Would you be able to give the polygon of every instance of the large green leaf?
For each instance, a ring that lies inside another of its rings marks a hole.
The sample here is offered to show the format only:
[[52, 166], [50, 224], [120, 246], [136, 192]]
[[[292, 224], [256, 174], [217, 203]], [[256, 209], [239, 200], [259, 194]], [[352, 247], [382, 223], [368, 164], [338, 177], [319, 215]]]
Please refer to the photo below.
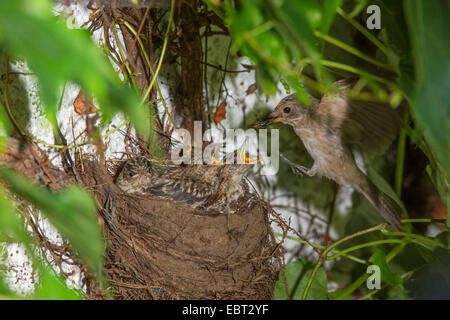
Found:
[[104, 242], [96, 215], [96, 206], [93, 200], [89, 194], [78, 187], [72, 186], [59, 193], [54, 193], [43, 188], [33, 184], [27, 179], [19, 175], [11, 169], [0, 168], [0, 178], [8, 183], [10, 189], [41, 210], [44, 215], [58, 230], [62, 235], [74, 248], [81, 258], [87, 265], [90, 271], [99, 276], [103, 260], [102, 256], [104, 248]]
[[[37, 272], [37, 276], [36, 289], [31, 296], [32, 299], [80, 299], [82, 294], [66, 286], [60, 276], [56, 275], [54, 271], [48, 269], [37, 256], [31, 240], [24, 228], [24, 221], [16, 211], [9, 200], [5, 198], [0, 192], [0, 239], [1, 241], [18, 243], [24, 245], [27, 250], [27, 255], [33, 262], [33, 271]], [[22, 297], [13, 292], [6, 284], [0, 272], [0, 300], [9, 299], [20, 299]], [[2, 249], [0, 245], [0, 254], [3, 254]]]
[[64, 279], [57, 275], [52, 271], [46, 268], [42, 267], [39, 273], [39, 285], [32, 295], [32, 299], [39, 300], [78, 300], [82, 298], [80, 293], [72, 289], [68, 288], [66, 284], [64, 283]]
[[422, 128], [427, 139], [436, 153], [444, 169], [448, 173], [450, 169], [450, 159], [449, 154], [450, 146], [448, 138], [450, 131], [450, 108], [448, 102], [448, 89], [450, 85], [450, 45], [448, 38], [449, 7], [447, 2], [439, 0], [417, 0], [415, 1], [405, 1], [405, 11], [407, 18], [410, 36], [413, 48], [416, 76], [415, 86], [411, 96], [411, 101], [413, 108], [413, 114], [418, 126]]
[[72, 81], [78, 83], [88, 92], [93, 93], [99, 102], [104, 119], [110, 119], [117, 111], [123, 111], [133, 120], [138, 129], [142, 132], [147, 130], [148, 122], [145, 107], [139, 105], [139, 99], [130, 88], [124, 88], [117, 74], [101, 51], [92, 41], [88, 32], [84, 30], [70, 29], [52, 13], [50, 0], [22, 0], [20, 1], [0, 1], [0, 43], [8, 49], [9, 55], [25, 59], [39, 80], [41, 98], [50, 120], [55, 123], [58, 89], [67, 81]]
[[331, 25], [336, 14], [337, 9], [340, 7], [342, 0], [324, 0], [322, 3], [322, 10], [323, 14], [321, 22], [319, 29], [322, 33], [327, 34]]
[[8, 137], [11, 131], [11, 125], [9, 119], [8, 119], [4, 109], [2, 101], [0, 99], [0, 153], [2, 149], [6, 144], [6, 137]]
[[[286, 278], [286, 282], [290, 298], [295, 299], [299, 299], [301, 298], [314, 267], [312, 263], [304, 259], [300, 259], [293, 262], [288, 263], [285, 267], [284, 273]], [[311, 285], [307, 298], [313, 300], [325, 300], [328, 296], [326, 271], [320, 267]], [[274, 299], [281, 300], [285, 300], [289, 297], [286, 296], [286, 290], [284, 282], [280, 271], [275, 287]]]
[[[448, 39], [449, 8], [447, 2], [438, 0], [405, 1], [405, 9], [413, 50], [415, 69], [415, 86], [410, 94], [413, 114], [418, 128], [422, 130], [431, 150], [428, 156], [431, 165], [427, 170], [439, 193], [444, 204], [448, 208], [450, 201], [449, 189], [450, 171], [450, 143], [448, 137], [450, 133], [450, 108], [448, 102], [448, 89], [450, 85], [450, 46]], [[450, 226], [450, 218], [447, 218], [447, 225]]]

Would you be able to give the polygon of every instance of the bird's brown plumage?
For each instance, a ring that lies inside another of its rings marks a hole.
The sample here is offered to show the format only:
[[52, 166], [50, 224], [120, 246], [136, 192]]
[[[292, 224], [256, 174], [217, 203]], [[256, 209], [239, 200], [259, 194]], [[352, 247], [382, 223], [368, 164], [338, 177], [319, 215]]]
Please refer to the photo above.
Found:
[[384, 104], [356, 100], [348, 98], [343, 91], [350, 85], [341, 81], [336, 83], [340, 91], [333, 93], [325, 94], [320, 101], [310, 96], [311, 104], [310, 108], [306, 108], [297, 101], [294, 95], [288, 96], [281, 100], [269, 117], [256, 123], [254, 127], [263, 127], [274, 122], [280, 122], [291, 125], [314, 160], [314, 164], [311, 169], [305, 170], [299, 166], [300, 170], [309, 175], [319, 174], [333, 180], [342, 185], [350, 185], [363, 194], [388, 222], [396, 228], [401, 230], [400, 221], [402, 210], [395, 202], [375, 186], [357, 166], [352, 153], [352, 146], [358, 145], [363, 151], [383, 154], [396, 136], [399, 126], [398, 117], [393, 109]]
[[137, 157], [127, 161], [123, 167], [116, 180], [116, 185], [123, 191], [127, 193], [145, 195], [147, 194], [172, 200], [196, 207], [205, 207], [230, 212], [230, 205], [244, 195], [246, 188], [243, 177], [251, 163], [231, 163], [179, 165], [154, 163], [151, 161], [141, 157]]

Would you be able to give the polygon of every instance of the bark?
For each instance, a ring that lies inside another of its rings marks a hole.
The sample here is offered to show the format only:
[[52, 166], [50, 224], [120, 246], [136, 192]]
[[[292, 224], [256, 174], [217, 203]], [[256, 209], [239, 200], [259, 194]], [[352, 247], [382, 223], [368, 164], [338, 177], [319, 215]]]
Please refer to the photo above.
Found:
[[[205, 123], [206, 115], [202, 95], [202, 44], [200, 34], [200, 21], [198, 11], [199, 1], [195, 0], [190, 2], [184, 1], [178, 6], [175, 15], [175, 22], [179, 39], [179, 44], [181, 55], [181, 80], [177, 102], [180, 109], [179, 111], [183, 119], [183, 127], [187, 129], [191, 133], [191, 137], [193, 137], [194, 120], [199, 120]], [[201, 131], [206, 129], [204, 124]]]

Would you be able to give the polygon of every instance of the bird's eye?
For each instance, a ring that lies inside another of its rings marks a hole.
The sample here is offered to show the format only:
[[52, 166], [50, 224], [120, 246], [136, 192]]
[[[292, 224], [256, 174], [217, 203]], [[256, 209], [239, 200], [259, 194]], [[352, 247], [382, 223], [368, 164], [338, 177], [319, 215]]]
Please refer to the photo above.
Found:
[[131, 177], [132, 177], [136, 175], [136, 173], [131, 171], [129, 173], [130, 178]]
[[286, 107], [283, 109], [284, 113], [289, 113], [291, 111], [290, 107]]

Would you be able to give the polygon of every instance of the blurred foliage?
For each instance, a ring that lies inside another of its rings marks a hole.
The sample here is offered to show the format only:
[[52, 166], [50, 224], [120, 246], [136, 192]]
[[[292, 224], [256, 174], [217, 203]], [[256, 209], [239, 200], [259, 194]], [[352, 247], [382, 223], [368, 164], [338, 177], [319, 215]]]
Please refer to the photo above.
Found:
[[[413, 107], [412, 113], [417, 122], [417, 126], [423, 131], [430, 150], [428, 157], [430, 161], [430, 168], [428, 172], [439, 192], [444, 205], [448, 208], [450, 204], [449, 184], [450, 178], [450, 144], [448, 139], [450, 132], [450, 109], [447, 96], [450, 85], [449, 72], [450, 74], [449, 42], [442, 39], [447, 39], [449, 15], [449, 3], [435, 0], [431, 1], [405, 2], [405, 9], [408, 19], [408, 25], [411, 31], [414, 57], [416, 69], [416, 78], [414, 89], [410, 93], [410, 101]], [[447, 225], [450, 226], [450, 215], [447, 215]]]
[[[449, 17], [448, 3], [440, 0], [394, 1], [377, 0], [370, 2], [381, 7], [381, 30], [368, 30], [365, 25], [368, 15], [365, 11], [368, 1], [348, 0], [341, 1], [233, 0], [206, 1], [213, 10], [226, 21], [231, 31], [233, 52], [248, 56], [254, 64], [257, 71], [257, 84], [260, 94], [274, 94], [280, 82], [291, 87], [297, 94], [298, 101], [305, 103], [307, 86], [319, 93], [329, 90], [332, 80], [356, 75], [363, 79], [365, 85], [371, 89], [373, 97], [354, 96], [363, 99], [369, 98], [389, 103], [395, 108], [405, 99], [409, 105], [409, 117], [413, 122], [412, 128], [405, 124], [404, 129], [410, 141], [418, 146], [429, 160], [427, 171], [446, 207], [450, 204], [448, 191], [450, 166], [448, 137], [449, 133], [450, 111], [445, 95], [450, 85], [450, 47], [446, 35]], [[404, 239], [415, 245], [385, 245], [376, 249], [372, 246], [361, 248], [354, 255], [383, 266], [383, 281], [391, 285], [391, 289], [380, 293], [378, 297], [391, 298], [407, 298], [408, 294], [400, 275], [424, 263], [425, 257], [436, 250], [436, 246], [424, 238]], [[333, 190], [333, 183], [316, 177], [304, 177], [292, 180], [292, 171], [281, 161], [276, 185], [297, 195], [305, 203], [313, 205], [327, 213]], [[334, 214], [333, 226], [341, 237], [357, 232], [381, 222], [380, 217], [369, 203], [359, 195], [354, 194], [351, 212], [345, 217]], [[401, 192], [404, 156], [398, 157], [396, 172], [386, 169], [386, 159], [370, 158], [368, 173], [374, 183], [405, 209], [400, 198], [391, 186], [394, 175]], [[280, 132], [280, 151], [290, 160], [308, 167], [312, 165], [312, 160], [289, 126], [274, 125]], [[355, 280], [365, 273], [365, 266], [343, 259], [332, 269], [334, 274], [344, 274], [339, 271], [343, 267], [353, 275], [345, 280], [363, 284], [362, 278]], [[381, 241], [387, 237], [381, 233], [371, 233], [345, 242], [347, 248], [357, 247], [363, 243]], [[261, 118], [262, 109], [258, 108], [248, 115], [244, 127], [248, 126], [255, 119]], [[448, 247], [448, 241], [435, 237], [436, 241]], [[398, 155], [404, 153], [404, 144], [399, 143]], [[331, 298], [340, 296], [342, 292], [338, 290]], [[296, 280], [287, 281], [289, 289]], [[440, 248], [447, 257], [449, 252]], [[390, 262], [398, 254], [398, 260]], [[447, 228], [450, 220], [447, 214]], [[411, 233], [418, 234], [414, 228]], [[410, 258], [418, 255], [418, 259]]]
[[42, 103], [45, 108], [47, 116], [53, 125], [57, 126], [56, 119], [57, 105], [59, 88], [68, 81], [72, 81], [81, 85], [85, 91], [93, 94], [99, 103], [104, 121], [110, 119], [118, 112], [123, 112], [131, 118], [138, 130], [144, 133], [148, 132], [148, 109], [140, 105], [139, 97], [129, 88], [123, 87], [117, 74], [103, 53], [94, 43], [91, 39], [88, 30], [69, 29], [65, 23], [53, 15], [50, 0], [24, 0], [22, 1], [0, 1], [0, 43], [11, 56], [26, 60], [29, 66], [38, 79]]
[[[449, 202], [448, 189], [450, 165], [448, 137], [450, 116], [446, 94], [449, 88], [450, 52], [446, 34], [448, 27], [448, 3], [440, 0], [391, 1], [387, 0], [374, 0], [382, 9], [382, 30], [366, 30], [365, 25], [367, 0], [305, 0], [299, 1], [277, 0], [204, 0], [230, 28], [232, 60], [238, 55], [246, 55], [255, 65], [259, 94], [275, 94], [279, 81], [296, 92], [299, 100], [308, 105], [307, 86], [317, 95], [331, 89], [334, 79], [358, 75], [373, 92], [368, 96], [355, 91], [349, 93], [362, 98], [387, 102], [396, 108], [404, 98], [408, 101], [413, 127], [404, 128], [411, 141], [419, 147], [430, 161], [427, 171], [446, 206]], [[144, 136], [151, 137], [151, 107], [142, 103], [134, 91], [122, 83], [106, 57], [90, 38], [88, 31], [69, 29], [51, 10], [52, 3], [47, 0], [23, 0], [19, 1], [0, 1], [0, 45], [12, 59], [24, 59], [38, 79], [42, 103], [51, 122], [55, 127], [59, 89], [67, 82], [75, 82], [96, 98], [100, 106], [103, 122], [119, 112], [125, 113]], [[359, 287], [361, 294], [368, 294], [363, 285], [367, 264], [375, 263], [383, 267], [383, 280], [392, 290], [380, 291], [379, 297], [394, 298], [421, 297], [402, 276], [423, 266], [423, 283], [432, 278], [441, 284], [449, 281], [445, 274], [449, 243], [448, 230], [435, 237], [422, 237], [414, 228], [410, 233], [396, 234], [373, 232], [347, 240], [345, 250], [351, 250], [352, 259], [339, 258], [331, 270], [331, 279], [347, 286], [331, 294], [327, 290], [327, 275], [321, 266], [312, 279], [315, 265], [303, 259], [287, 264], [284, 270], [290, 298], [300, 298], [311, 279], [308, 299], [347, 298]], [[55, 226], [90, 270], [100, 278], [104, 244], [96, 218], [94, 201], [86, 192], [74, 187], [55, 193], [36, 186], [12, 170], [0, 169], [0, 178], [17, 196], [30, 202]], [[36, 254], [34, 241], [24, 227], [25, 222], [4, 189], [0, 189], [0, 236], [3, 243], [20, 243], [25, 247], [39, 277], [38, 285], [30, 298], [45, 299], [75, 299], [83, 297], [80, 293], [67, 287], [62, 279]], [[292, 192], [307, 203], [324, 210], [328, 207], [334, 191], [334, 184], [318, 177], [293, 178], [290, 168], [281, 161], [279, 175], [279, 187]], [[371, 205], [358, 195], [354, 195], [352, 212], [345, 218], [335, 215], [333, 222], [340, 237], [354, 234], [381, 221]], [[310, 167], [312, 160], [290, 127], [276, 125], [281, 131], [281, 152], [293, 161]], [[371, 176], [382, 190], [401, 202], [390, 186], [392, 171], [376, 176], [374, 172], [386, 162], [378, 159]], [[13, 127], [0, 103], [0, 136], [10, 135]], [[280, 274], [275, 290], [275, 299], [286, 299], [285, 281]], [[0, 297], [18, 298], [4, 282], [0, 275]], [[250, 125], [267, 110], [260, 108], [248, 115], [244, 127]], [[217, 71], [215, 85], [223, 83], [221, 71]], [[381, 241], [400, 238], [402, 243], [381, 243]], [[371, 246], [360, 246], [373, 241]]]
[[[245, 0], [243, 1], [225, 1], [224, 6], [226, 13], [225, 20], [230, 27], [234, 51], [240, 50], [242, 54], [246, 55], [258, 66], [257, 73], [258, 85], [262, 91], [271, 94], [275, 93], [277, 88], [275, 79], [283, 76], [289, 85], [295, 89], [300, 100], [305, 103], [309, 102], [305, 92], [298, 81], [298, 77], [304, 65], [309, 61], [314, 65], [316, 75], [320, 78], [324, 78], [323, 69], [318, 62], [320, 56], [312, 32], [321, 25], [322, 17], [321, 8], [317, 1], [311, 0], [301, 2], [293, 1], [275, 1]], [[299, 62], [297, 66], [290, 65], [293, 60]], [[324, 24], [328, 24], [329, 18]], [[308, 57], [308, 60], [301, 60]]]
[[[430, 175], [444, 203], [448, 203], [449, 159], [449, 147], [448, 140], [450, 113], [445, 93], [450, 85], [448, 75], [450, 68], [449, 45], [445, 35], [448, 18], [448, 3], [439, 0], [403, 2], [375, 1], [381, 8], [382, 30], [365, 30], [366, 1], [321, 1], [245, 0], [239, 1], [228, 0], [224, 1], [206, 1], [229, 25], [233, 42], [233, 50], [249, 57], [257, 67], [258, 88], [269, 95], [275, 93], [278, 81], [283, 78], [295, 91], [299, 100], [303, 103], [307, 100], [302, 82], [323, 93], [332, 81], [331, 73], [340, 77], [355, 74], [361, 76], [372, 90], [377, 98], [397, 106], [402, 96], [408, 100], [416, 127], [409, 133], [414, 142], [422, 148], [430, 162]], [[348, 36], [363, 31], [363, 36]], [[422, 131], [425, 135], [425, 140], [421, 138]], [[391, 92], [385, 91], [385, 84]]]
[[[124, 86], [108, 60], [91, 39], [88, 31], [71, 29], [52, 12], [52, 2], [45, 0], [26, 0], [22, 1], [0, 1], [0, 46], [10, 57], [25, 60], [38, 80], [42, 104], [51, 123], [56, 128], [56, 117], [59, 89], [68, 81], [80, 84], [86, 92], [93, 93], [101, 108], [103, 122], [109, 120], [118, 112], [123, 112], [128, 115], [139, 132], [149, 135], [149, 108], [141, 103], [139, 98], [131, 89]], [[26, 179], [9, 170], [1, 169], [1, 179], [8, 184], [11, 190], [24, 199], [30, 201], [58, 230], [71, 245], [91, 272], [101, 281], [101, 270], [103, 259], [104, 242], [96, 216], [96, 205], [89, 194], [73, 186], [58, 194], [35, 186]], [[80, 294], [67, 287], [62, 279], [36, 256], [30, 240], [23, 227], [25, 222], [17, 220], [19, 215], [4, 196], [2, 188], [0, 195], [2, 211], [0, 215], [0, 234], [7, 236], [8, 241], [24, 244], [36, 268], [39, 281], [31, 298], [42, 299], [64, 299], [81, 298]], [[12, 126], [1, 103], [0, 120], [0, 133], [4, 142], [4, 137], [10, 135]], [[10, 295], [9, 290], [2, 290], [1, 295]]]
[[[55, 273], [49, 266], [45, 265], [43, 259], [37, 255], [34, 246], [34, 242], [28, 233], [24, 228], [25, 222], [20, 215], [12, 205], [10, 200], [6, 198], [4, 194], [0, 194], [0, 208], [2, 208], [0, 216], [0, 238], [2, 242], [0, 249], [1, 256], [4, 256], [5, 245], [8, 243], [19, 243], [25, 247], [27, 253], [27, 257], [31, 260], [34, 268], [35, 278], [38, 279], [36, 288], [31, 295], [26, 298], [31, 299], [82, 299], [81, 293], [71, 289], [64, 283], [65, 279]], [[0, 299], [18, 299], [22, 297], [11, 291], [4, 281], [3, 276], [0, 276]], [[62, 212], [58, 209], [55, 214]]]
[[[78, 187], [72, 186], [63, 191], [58, 193], [54, 193], [37, 186], [30, 184], [29, 180], [17, 174], [13, 170], [7, 169], [0, 169], [0, 179], [8, 183], [8, 188], [22, 198], [28, 201], [41, 211], [58, 230], [62, 234], [63, 238], [68, 240], [77, 250], [81, 259], [85, 262], [90, 271], [99, 277], [101, 273], [102, 257], [103, 250], [105, 246], [101, 231], [96, 216], [96, 207], [95, 203], [89, 194]], [[81, 234], [88, 234], [90, 237], [80, 237]]]
[[450, 85], [449, 75], [450, 71], [449, 42], [444, 40], [448, 38], [449, 6], [448, 2], [436, 0], [428, 1], [405, 1], [405, 11], [409, 28], [415, 67], [415, 80], [413, 90], [406, 92], [409, 96], [412, 107], [412, 114], [416, 120], [416, 125], [422, 129], [430, 146], [431, 152], [436, 154], [444, 172], [449, 174], [450, 168], [450, 146], [448, 138], [450, 131], [450, 110], [447, 96]]

